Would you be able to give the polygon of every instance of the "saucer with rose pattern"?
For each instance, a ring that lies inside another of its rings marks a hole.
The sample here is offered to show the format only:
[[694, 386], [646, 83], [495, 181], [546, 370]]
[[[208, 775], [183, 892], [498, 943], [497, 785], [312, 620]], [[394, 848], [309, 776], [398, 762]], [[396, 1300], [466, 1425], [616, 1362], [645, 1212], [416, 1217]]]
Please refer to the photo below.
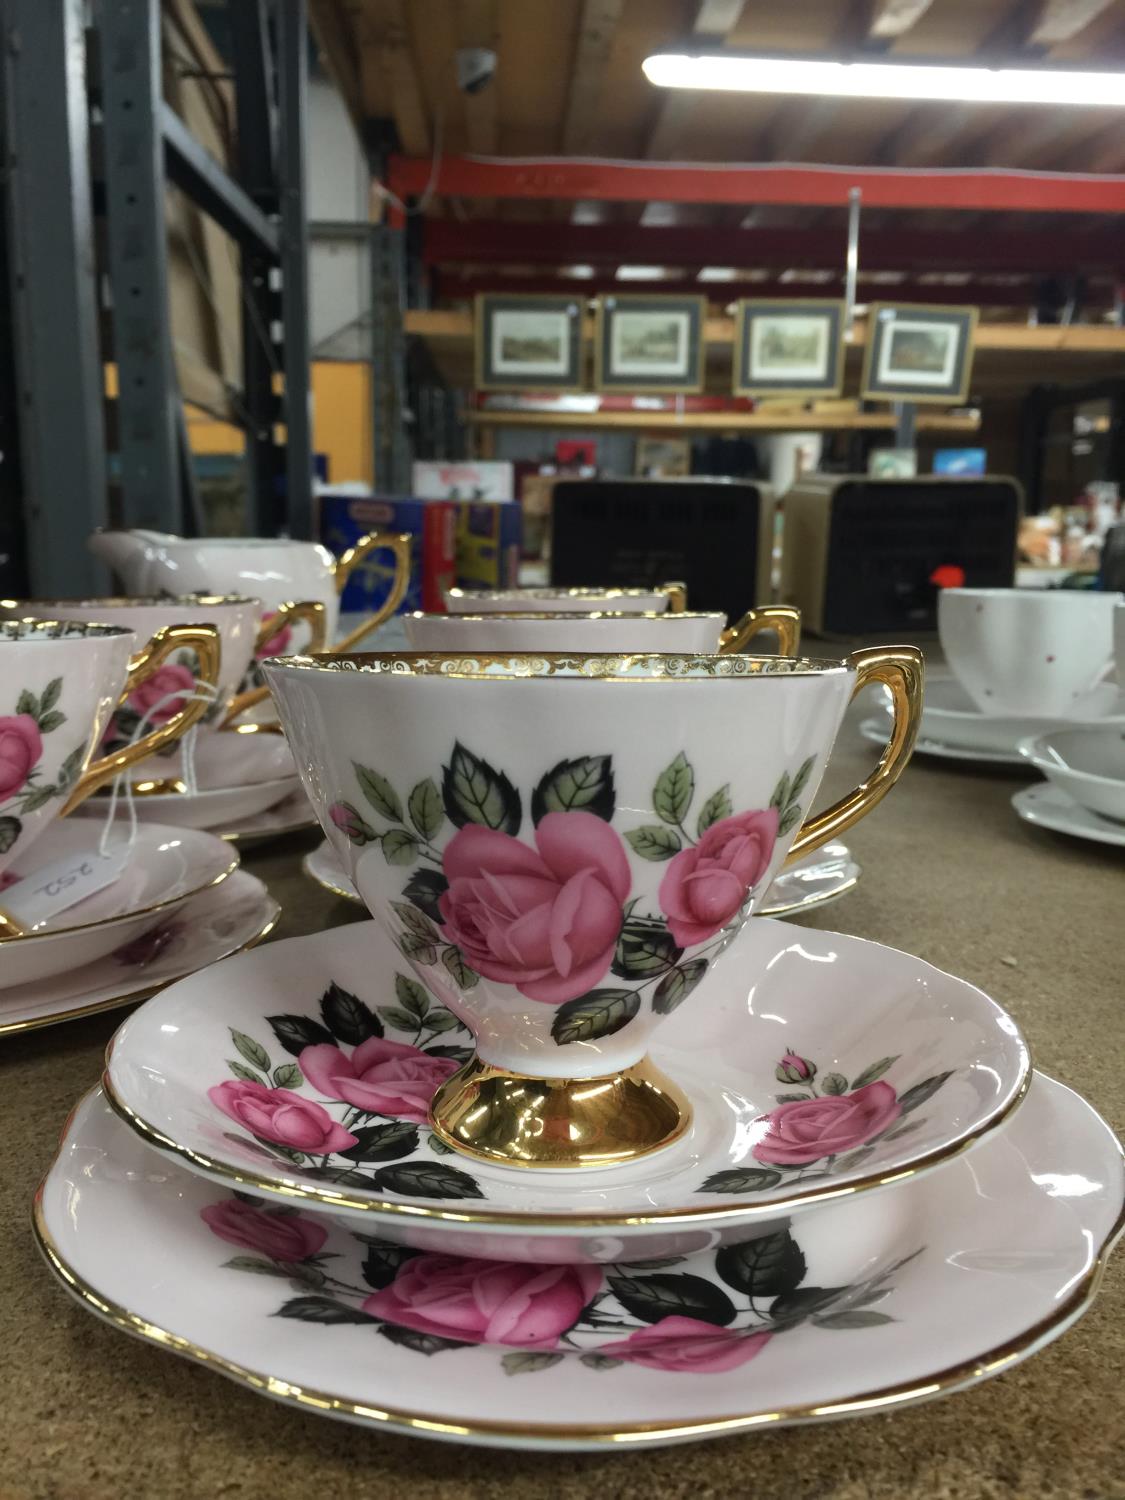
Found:
[[98, 959], [47, 979], [0, 989], [0, 1036], [36, 1029], [142, 1001], [161, 986], [253, 946], [274, 928], [281, 910], [262, 881], [238, 869], [220, 886], [206, 889], [174, 909], [149, 918], [144, 929]]
[[[802, 914], [838, 900], [856, 886], [862, 872], [847, 845], [839, 841], [833, 841], [779, 872], [756, 911], [757, 915], [778, 917]], [[303, 871], [315, 882], [339, 897], [362, 905], [362, 900], [327, 838], [315, 849], [305, 855], [302, 864]]]
[[150, 1152], [93, 1092], [78, 1106], [35, 1201], [35, 1231], [48, 1265], [79, 1304], [124, 1332], [146, 1339], [282, 1403], [382, 1431], [502, 1448], [585, 1451], [662, 1445], [886, 1411], [961, 1390], [1011, 1369], [1060, 1335], [1090, 1308], [1122, 1221], [1123, 1167], [1121, 1147], [1093, 1109], [1069, 1089], [1037, 1075], [1022, 1110], [966, 1157], [895, 1187], [909, 1225], [901, 1250], [848, 1285], [829, 1258], [809, 1255], [789, 1226], [747, 1245], [708, 1249], [659, 1267], [632, 1264], [619, 1255], [600, 1266], [534, 1265], [410, 1252], [349, 1222], [234, 1193]]
[[[682, 1252], [723, 1236], [744, 1237], [832, 1201], [880, 1188], [946, 1160], [992, 1129], [1019, 1103], [1031, 1075], [1027, 1049], [1013, 1020], [981, 991], [908, 955], [865, 940], [760, 918], [750, 922], [707, 980], [706, 994], [671, 1013], [650, 1053], [689, 1096], [694, 1116], [689, 1130], [666, 1150], [624, 1165], [562, 1172], [493, 1166], [459, 1156], [432, 1133], [427, 1123], [431, 1095], [469, 1056], [471, 1038], [459, 1019], [412, 976], [391, 936], [371, 920], [274, 944], [168, 987], [125, 1021], [107, 1051], [106, 1098], [146, 1141], [220, 1183], [389, 1228], [418, 1247], [470, 1245], [480, 1236], [505, 1257], [528, 1260], [545, 1238], [555, 1259], [598, 1260], [625, 1242], [634, 1260]], [[590, 1024], [559, 1007], [556, 1025]], [[446, 962], [435, 931], [433, 963]]]

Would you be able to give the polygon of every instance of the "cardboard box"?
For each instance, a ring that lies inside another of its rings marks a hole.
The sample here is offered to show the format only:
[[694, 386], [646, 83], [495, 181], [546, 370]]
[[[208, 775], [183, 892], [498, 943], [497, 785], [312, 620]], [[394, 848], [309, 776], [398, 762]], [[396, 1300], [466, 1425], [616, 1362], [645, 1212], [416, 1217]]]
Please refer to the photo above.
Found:
[[[364, 535], [374, 531], [405, 532], [413, 535], [411, 579], [398, 613], [417, 611], [444, 612], [444, 591], [456, 582], [457, 506], [451, 502], [424, 500], [412, 497], [379, 496], [322, 490], [317, 497], [320, 538], [338, 557]], [[393, 557], [378, 550], [355, 569], [342, 596], [341, 609], [344, 614], [372, 613], [385, 601], [393, 576]]]
[[522, 534], [522, 512], [519, 505], [506, 502], [461, 502], [456, 503], [458, 512], [456, 558], [457, 583], [462, 587], [492, 589], [507, 588], [517, 586]]
[[512, 501], [515, 497], [513, 464], [508, 461], [416, 461], [413, 465], [412, 485], [414, 494], [420, 498], [429, 499]]

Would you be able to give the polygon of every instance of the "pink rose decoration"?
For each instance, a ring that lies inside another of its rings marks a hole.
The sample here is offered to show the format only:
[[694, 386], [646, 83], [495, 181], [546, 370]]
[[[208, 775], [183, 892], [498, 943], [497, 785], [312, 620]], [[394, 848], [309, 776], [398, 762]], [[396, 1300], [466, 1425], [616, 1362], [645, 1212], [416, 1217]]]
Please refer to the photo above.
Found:
[[27, 713], [0, 717], [0, 802], [21, 790], [42, 752], [42, 740], [36, 719]]
[[767, 1134], [753, 1147], [752, 1154], [758, 1161], [789, 1166], [803, 1165], [859, 1146], [881, 1132], [901, 1114], [901, 1106], [893, 1086], [878, 1080], [848, 1094], [782, 1103], [766, 1116], [758, 1117], [767, 1123]]
[[[255, 653], [255, 657], [259, 660], [284, 653], [287, 649], [290, 643], [293, 631], [291, 625], [283, 624], [276, 634], [263, 643]], [[262, 625], [266, 624], [277, 615], [275, 611], [263, 615]]]
[[326, 1155], [347, 1150], [356, 1144], [358, 1138], [333, 1121], [323, 1106], [302, 1098], [291, 1090], [267, 1087], [253, 1082], [228, 1080], [208, 1090], [208, 1097], [217, 1108], [258, 1137], [314, 1155]]
[[[195, 676], [189, 668], [181, 664], [169, 663], [157, 669], [152, 676], [135, 688], [126, 699], [127, 704], [143, 717], [148, 717], [151, 723], [160, 725], [170, 720], [183, 706], [184, 696], [193, 692], [195, 685]], [[178, 695], [161, 704], [161, 700], [173, 693]]]
[[774, 851], [778, 830], [778, 811], [774, 808], [742, 813], [718, 821], [705, 831], [698, 843], [674, 856], [660, 885], [659, 899], [676, 945], [686, 948], [710, 939], [735, 917], [749, 893], [764, 876]]
[[404, 1262], [392, 1284], [364, 1300], [363, 1310], [388, 1321], [432, 1335], [536, 1350], [554, 1348], [560, 1336], [576, 1323], [583, 1309], [602, 1288], [603, 1276], [599, 1268], [583, 1265], [546, 1267], [423, 1253]]
[[367, 1111], [421, 1123], [427, 1122], [430, 1102], [437, 1089], [460, 1065], [452, 1059], [433, 1056], [417, 1048], [380, 1038], [371, 1038], [356, 1047], [349, 1058], [339, 1047], [327, 1043], [307, 1046], [297, 1058], [303, 1074], [321, 1093]]
[[319, 1252], [327, 1239], [327, 1230], [317, 1223], [293, 1214], [268, 1213], [237, 1199], [204, 1207], [199, 1213], [213, 1233], [222, 1239], [241, 1248], [259, 1252], [275, 1260], [286, 1262], [298, 1262]]
[[604, 819], [583, 810], [546, 814], [535, 830], [536, 850], [507, 834], [477, 825], [463, 827], [444, 850], [443, 867], [450, 886], [438, 902], [449, 940], [459, 946], [470, 966], [487, 978], [512, 984], [527, 998], [554, 1005], [584, 994], [604, 976], [612, 960], [630, 887], [628, 859], [619, 837]]
[[623, 1341], [602, 1345], [597, 1353], [605, 1356], [625, 1360], [661, 1371], [692, 1373], [722, 1373], [739, 1367], [758, 1355], [773, 1336], [771, 1332], [742, 1333], [690, 1317], [671, 1315], [646, 1328], [635, 1330]]

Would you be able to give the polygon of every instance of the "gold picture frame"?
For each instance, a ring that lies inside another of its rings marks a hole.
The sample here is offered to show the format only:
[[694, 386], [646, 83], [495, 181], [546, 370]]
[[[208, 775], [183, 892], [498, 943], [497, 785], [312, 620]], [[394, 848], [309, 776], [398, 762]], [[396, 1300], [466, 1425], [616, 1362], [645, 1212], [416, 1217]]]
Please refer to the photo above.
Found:
[[[580, 391], [584, 389], [584, 333], [585, 299], [579, 295], [560, 294], [479, 293], [474, 300], [474, 380], [477, 391]], [[510, 350], [496, 349], [496, 338], [505, 336], [497, 327], [497, 320], [506, 316], [511, 325]], [[524, 314], [525, 330], [520, 334], [519, 315]]]
[[[845, 373], [845, 302], [837, 299], [773, 298], [746, 298], [737, 302], [732, 367], [732, 392], [740, 396], [787, 396], [799, 398], [837, 397], [843, 392]], [[754, 363], [754, 326], [770, 320], [782, 324], [787, 320], [808, 322], [824, 319], [826, 328], [822, 349], [812, 358], [791, 364], [792, 375], [786, 376], [780, 364], [773, 378]], [[810, 367], [814, 364], [823, 365], [824, 374], [818, 379]]]
[[[868, 316], [860, 398], [872, 401], [903, 401], [920, 404], [963, 405], [969, 396], [979, 309], [975, 306], [950, 306], [908, 303], [872, 303]], [[912, 338], [914, 369], [895, 361], [895, 334], [905, 333]]]
[[[705, 370], [705, 325], [707, 314], [707, 297], [700, 295], [659, 295], [632, 293], [614, 293], [598, 298], [596, 310], [594, 351], [595, 359], [594, 385], [596, 390], [660, 394], [700, 394], [704, 388]], [[654, 367], [662, 362], [635, 349], [632, 358], [633, 369], [629, 369], [629, 351], [614, 346], [618, 336], [624, 341], [625, 329], [617, 327], [619, 316], [635, 317], [648, 313], [655, 320], [673, 315], [683, 321], [684, 355], [682, 376], [673, 372], [657, 374]]]

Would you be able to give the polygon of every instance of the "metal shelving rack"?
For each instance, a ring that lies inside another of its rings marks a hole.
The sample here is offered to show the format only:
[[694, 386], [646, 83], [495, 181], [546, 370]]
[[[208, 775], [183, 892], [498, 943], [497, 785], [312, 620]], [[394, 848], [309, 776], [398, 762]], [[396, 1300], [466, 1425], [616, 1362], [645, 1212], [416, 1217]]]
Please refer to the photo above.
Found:
[[[308, 38], [305, 0], [228, 0], [238, 135], [238, 177], [228, 174], [199, 144], [161, 95], [160, 0], [0, 0], [2, 129], [8, 175], [3, 190], [11, 370], [18, 438], [3, 442], [0, 489], [6, 515], [20, 498], [27, 563], [23, 580], [15, 563], [0, 577], [48, 597], [90, 591], [103, 583], [78, 538], [109, 520], [103, 364], [112, 357], [119, 371], [115, 421], [119, 492], [113, 522], [194, 534], [201, 528], [170, 331], [164, 190], [174, 183], [233, 238], [239, 247], [243, 387], [232, 405], [246, 416], [250, 527], [263, 534], [312, 535], [305, 151]], [[274, 390], [274, 367], [283, 371], [284, 392]], [[10, 416], [0, 402], [0, 438]], [[99, 340], [99, 325], [109, 329], [109, 349]], [[0, 571], [6, 537], [0, 533]]]

